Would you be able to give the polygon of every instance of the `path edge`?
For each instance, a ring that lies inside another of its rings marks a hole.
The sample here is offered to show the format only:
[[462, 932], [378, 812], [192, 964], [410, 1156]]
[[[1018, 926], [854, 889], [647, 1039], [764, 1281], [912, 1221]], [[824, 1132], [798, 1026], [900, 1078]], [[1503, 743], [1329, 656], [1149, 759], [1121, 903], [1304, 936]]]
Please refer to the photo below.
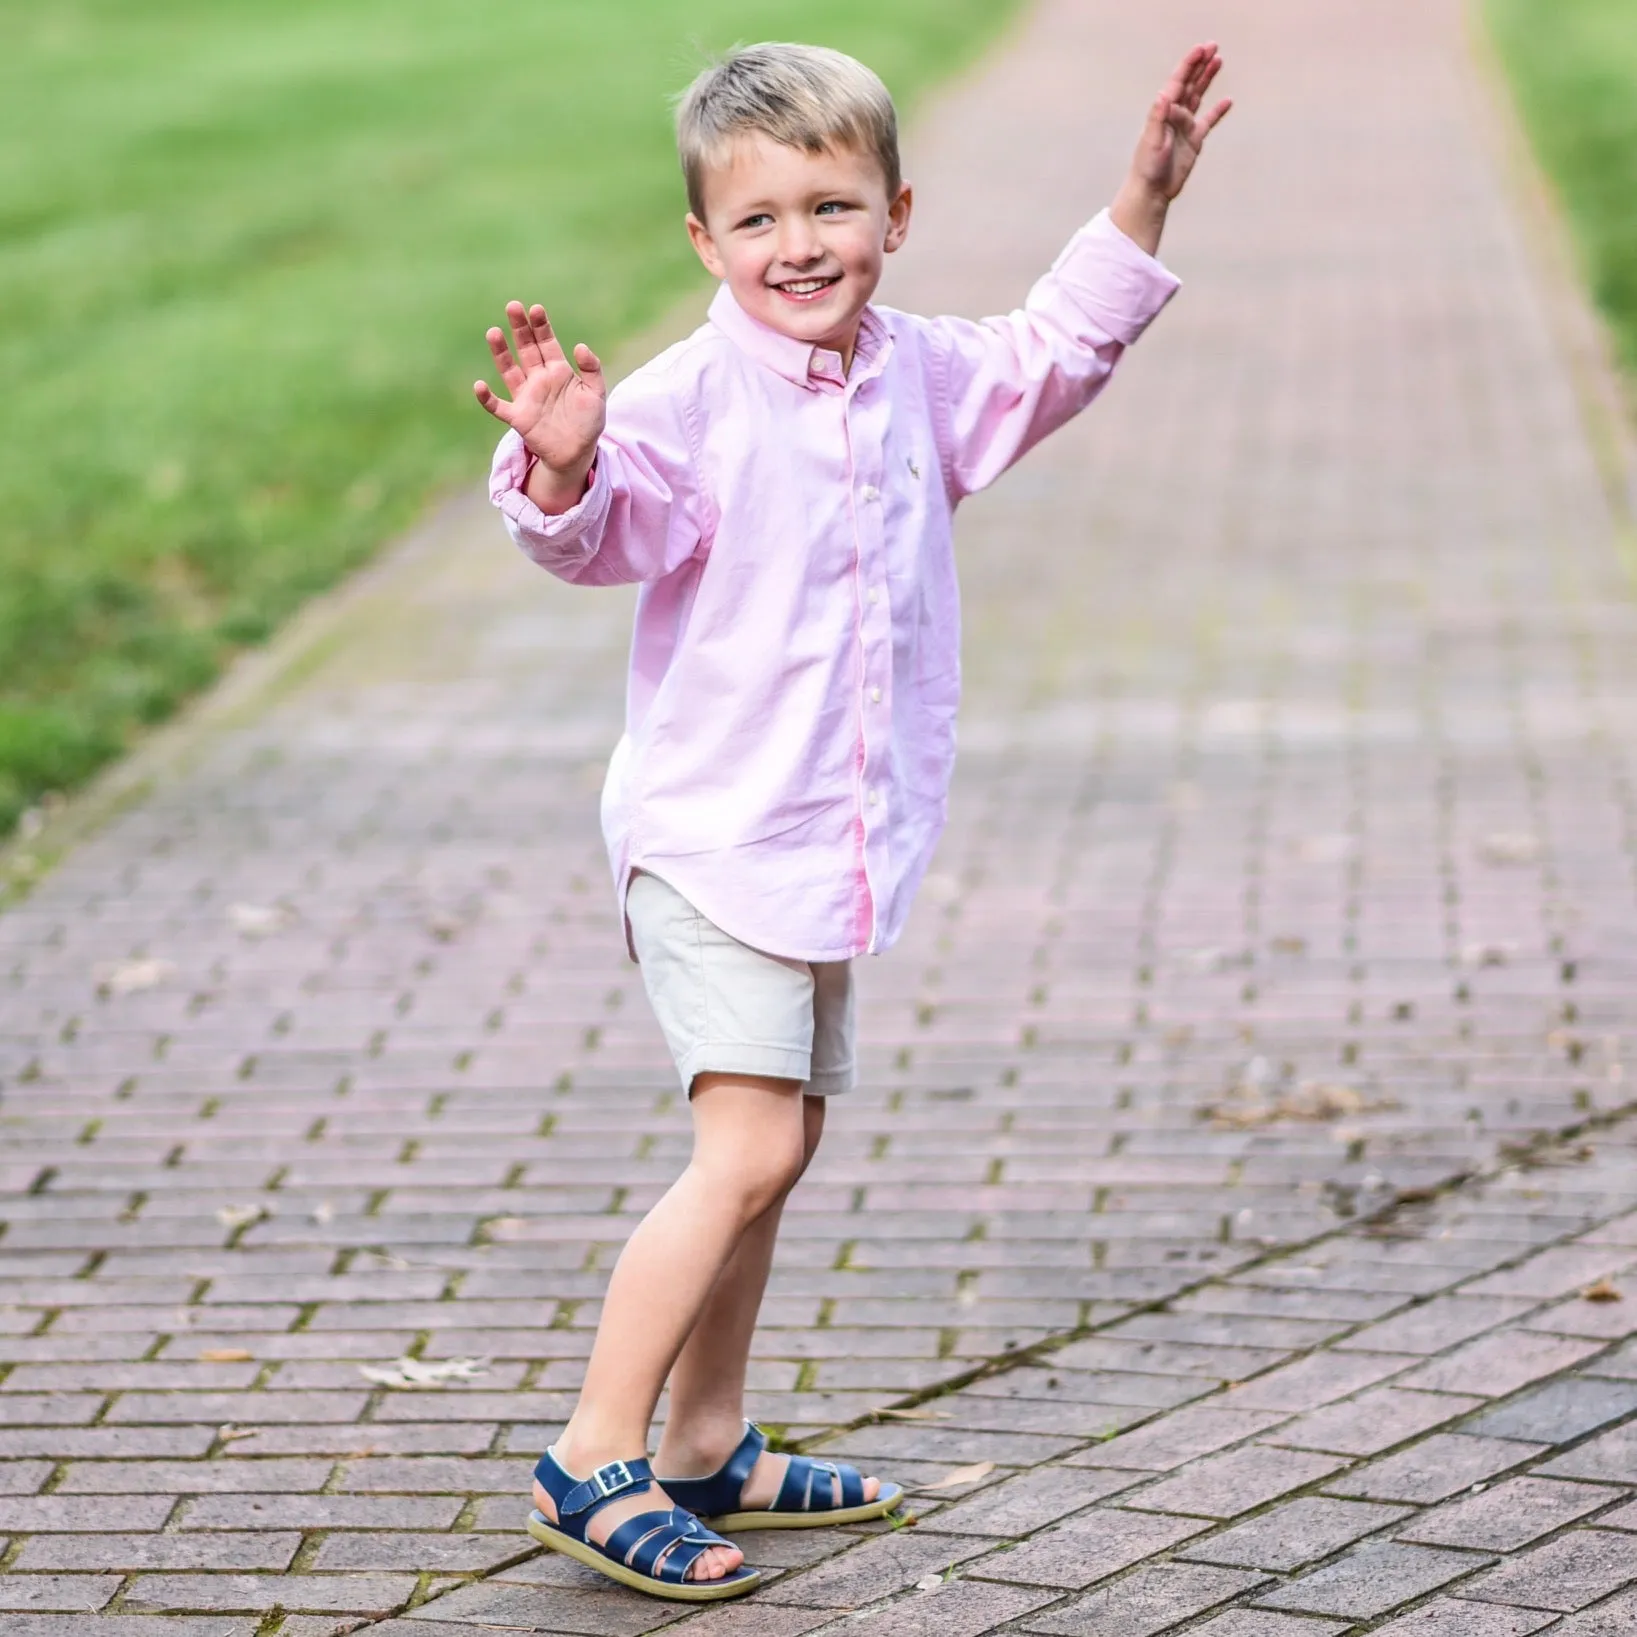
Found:
[[1526, 256], [1536, 272], [1550, 330], [1566, 364], [1583, 427], [1611, 513], [1616, 550], [1631, 590], [1637, 594], [1637, 385], [1621, 369], [1611, 330], [1593, 298], [1565, 205], [1531, 139], [1501, 53], [1485, 16], [1484, 0], [1464, 0], [1464, 37], [1477, 86], [1482, 132], [1524, 233]]

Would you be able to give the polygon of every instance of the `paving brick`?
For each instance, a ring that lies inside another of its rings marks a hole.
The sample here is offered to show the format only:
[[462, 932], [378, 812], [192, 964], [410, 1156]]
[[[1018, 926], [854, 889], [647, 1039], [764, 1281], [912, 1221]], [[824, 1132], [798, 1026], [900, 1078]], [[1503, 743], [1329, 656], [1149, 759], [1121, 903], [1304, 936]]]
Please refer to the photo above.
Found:
[[1023, 1545], [983, 1561], [970, 1572], [994, 1579], [1079, 1591], [1203, 1531], [1207, 1525], [1184, 1519], [1149, 1517], [1099, 1507], [1031, 1538]]
[[148, 1616], [138, 1622], [123, 1614], [3, 1614], [0, 1618], [0, 1637], [254, 1637], [261, 1620], [212, 1614], [178, 1614], [174, 1616]]
[[1530, 1611], [1477, 1605], [1458, 1599], [1440, 1597], [1376, 1629], [1375, 1637], [1527, 1637], [1549, 1625], [1557, 1616]]
[[385, 1534], [348, 1531], [330, 1534], [309, 1562], [313, 1571], [366, 1570], [402, 1570], [426, 1573], [486, 1573], [533, 1548], [532, 1539], [520, 1531], [504, 1538], [489, 1534], [389, 1532]]
[[318, 1610], [380, 1615], [399, 1609], [415, 1590], [415, 1575], [359, 1574], [318, 1575], [314, 1574], [253, 1575], [202, 1574], [155, 1574], [138, 1577], [126, 1593], [124, 1606], [134, 1612], [266, 1610], [279, 1606], [291, 1611]]
[[[446, 1529], [452, 1526], [464, 1503], [460, 1496], [260, 1494], [212, 1494], [190, 1502], [181, 1516], [182, 1530]], [[519, 1515], [526, 1511], [521, 1493], [518, 1499]]]
[[1559, 1482], [1533, 1477], [1517, 1477], [1476, 1494], [1449, 1501], [1396, 1532], [1396, 1538], [1425, 1544], [1508, 1553], [1622, 1498], [1622, 1490], [1593, 1484]]
[[1560, 1444], [1574, 1441], [1602, 1426], [1637, 1412], [1637, 1384], [1586, 1377], [1571, 1377], [1555, 1381], [1474, 1418], [1462, 1429], [1484, 1435]]
[[[1637, 1485], [1637, 1424], [1629, 1424], [1597, 1436], [1566, 1454], [1540, 1466], [1535, 1470], [1542, 1475]], [[6, 1515], [0, 1505], [0, 1520]]]
[[1209, 1538], [1180, 1548], [1177, 1556], [1195, 1561], [1289, 1572], [1334, 1553], [1411, 1515], [1411, 1508], [1301, 1496]]
[[1504, 1397], [1530, 1383], [1574, 1366], [1598, 1350], [1595, 1343], [1544, 1336], [1513, 1327], [1458, 1348], [1402, 1377], [1398, 1385], [1440, 1392], [1470, 1393], [1488, 1397]]
[[1436, 1434], [1407, 1449], [1377, 1461], [1325, 1486], [1330, 1494], [1426, 1504], [1444, 1500], [1477, 1483], [1488, 1482], [1539, 1453], [1544, 1446], [1508, 1440], [1487, 1439], [1456, 1434]]
[[0, 1615], [0, 1637], [254, 1637], [260, 1623], [259, 1617], [234, 1617], [198, 1615], [132, 1618], [125, 1615], [47, 1614], [15, 1614]]
[[901, 1592], [928, 1575], [940, 1574], [985, 1552], [994, 1542], [977, 1537], [937, 1536], [919, 1529], [878, 1535], [857, 1548], [807, 1571], [782, 1578], [756, 1595], [770, 1602], [822, 1608], [850, 1608]]
[[168, 1496], [144, 1496], [113, 1501], [94, 1497], [48, 1495], [0, 1498], [0, 1531], [25, 1532], [114, 1532], [160, 1528], [176, 1503]]
[[1277, 1412], [1221, 1408], [1213, 1404], [1185, 1406], [1134, 1431], [1123, 1434], [1069, 1458], [1073, 1465], [1169, 1471], [1192, 1459], [1242, 1441], [1279, 1424], [1282, 1418]]
[[236, 1534], [223, 1532], [200, 1537], [171, 1534], [134, 1534], [38, 1535], [26, 1541], [15, 1563], [20, 1569], [143, 1570], [282, 1570], [287, 1568], [301, 1544], [299, 1533]]
[[1347, 1623], [1282, 1614], [1258, 1609], [1236, 1609], [1220, 1614], [1193, 1628], [1190, 1637], [1337, 1637], [1349, 1628]]
[[1352, 1549], [1345, 1556], [1275, 1590], [1259, 1594], [1254, 1601], [1266, 1607], [1358, 1619], [1374, 1619], [1483, 1567], [1487, 1560], [1476, 1555], [1389, 1543], [1368, 1542]]
[[1328, 1477], [1346, 1465], [1346, 1461], [1323, 1455], [1256, 1445], [1199, 1460], [1175, 1475], [1120, 1500], [1122, 1505], [1139, 1509], [1225, 1519], [1235, 1517], [1288, 1493]]
[[[958, 1580], [934, 1592], [909, 1596], [869, 1619], [870, 1628], [886, 1637], [981, 1637], [1050, 1600], [1050, 1594], [1031, 1591], [1021, 1587]], [[859, 1626], [855, 1616], [817, 1628], [813, 1637], [849, 1637]], [[747, 1633], [757, 1629], [747, 1625]]]
[[117, 1461], [77, 1462], [68, 1468], [56, 1493], [111, 1494], [189, 1494], [272, 1491], [315, 1492], [323, 1487], [333, 1469], [333, 1461], [268, 1458], [180, 1462], [156, 1461]]
[[1313, 1411], [1265, 1435], [1267, 1442], [1293, 1447], [1360, 1456], [1375, 1454], [1453, 1420], [1482, 1402], [1478, 1399], [1384, 1387]]
[[1420, 1362], [1416, 1354], [1353, 1354], [1328, 1351], [1315, 1353], [1231, 1388], [1223, 1400], [1227, 1405], [1283, 1411], [1292, 1414], [1312, 1410], [1357, 1392]]
[[1431, 1355], [1442, 1351], [1522, 1315], [1533, 1305], [1527, 1299], [1494, 1297], [1483, 1298], [1451, 1295], [1437, 1297], [1423, 1304], [1359, 1330], [1335, 1345], [1339, 1351], [1354, 1350]]
[[483, 1629], [508, 1626], [572, 1637], [633, 1637], [671, 1624], [687, 1612], [685, 1605], [659, 1604], [658, 1600], [598, 1580], [592, 1583], [589, 1570], [583, 1586], [529, 1587], [490, 1583], [463, 1586], [415, 1609], [406, 1619], [390, 1622], [398, 1637], [441, 1637], [448, 1633], [466, 1637]]
[[1582, 1526], [1507, 1561], [1462, 1589], [1463, 1596], [1487, 1601], [1566, 1612], [1576, 1611], [1621, 1589], [1637, 1579], [1637, 1554], [1628, 1535]]
[[0, 1577], [0, 1610], [35, 1611], [56, 1611], [94, 1613], [104, 1608], [120, 1587], [121, 1576], [113, 1574], [8, 1574]]
[[939, 1533], [972, 1533], [1006, 1540], [1028, 1534], [1082, 1510], [1100, 1499], [1142, 1481], [1142, 1474], [1120, 1471], [1089, 1471], [1067, 1466], [1043, 1466], [984, 1489], [977, 1494], [938, 1511], [935, 1526]]
[[1205, 1612], [1265, 1583], [1267, 1577], [1251, 1572], [1186, 1564], [1164, 1564], [1137, 1569], [1115, 1582], [1052, 1611], [1031, 1616], [1022, 1623], [1022, 1629], [1062, 1637], [1147, 1637], [1176, 1628], [1182, 1621]]
[[1595, 1607], [1568, 1616], [1550, 1628], [1553, 1637], [1626, 1637], [1637, 1628], [1637, 1593], [1627, 1591], [1622, 1593]]

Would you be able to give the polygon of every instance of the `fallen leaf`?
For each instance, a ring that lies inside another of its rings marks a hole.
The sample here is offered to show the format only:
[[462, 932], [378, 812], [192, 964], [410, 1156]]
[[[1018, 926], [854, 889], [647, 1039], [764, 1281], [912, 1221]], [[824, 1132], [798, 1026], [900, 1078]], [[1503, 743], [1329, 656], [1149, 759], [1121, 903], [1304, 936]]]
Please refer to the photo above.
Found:
[[1473, 941], [1462, 945], [1460, 958], [1463, 965], [1476, 968], [1506, 966], [1517, 950], [1517, 945], [1511, 942], [1493, 942]]
[[177, 970], [173, 962], [155, 958], [138, 958], [96, 967], [93, 974], [101, 991], [118, 996], [140, 992], [160, 985]]
[[1481, 839], [1477, 847], [1478, 856], [1485, 863], [1495, 866], [1526, 865], [1538, 862], [1544, 850], [1539, 837], [1527, 832], [1495, 832]]
[[1270, 946], [1275, 953], [1297, 955], [1306, 953], [1308, 945], [1306, 938], [1299, 936], [1280, 936], [1272, 938]]
[[1601, 1279], [1590, 1285], [1581, 1292], [1583, 1299], [1596, 1303], [1605, 1303], [1623, 1300], [1623, 1293], [1607, 1279]]
[[1353, 836], [1343, 833], [1308, 836], [1296, 842], [1296, 853], [1303, 861], [1317, 863], [1339, 863], [1351, 860], [1358, 852], [1358, 842]]
[[938, 1591], [945, 1583], [942, 1574], [928, 1574], [915, 1582], [915, 1590], [922, 1592], [929, 1593]]
[[227, 918], [230, 924], [243, 938], [260, 938], [270, 936], [282, 930], [295, 920], [294, 912], [284, 905], [268, 906], [242, 902], [230, 905], [227, 911]]
[[198, 1355], [199, 1362], [251, 1362], [255, 1356], [248, 1350], [240, 1348], [212, 1348], [201, 1351]]
[[877, 1418], [910, 1421], [946, 1421], [953, 1418], [951, 1413], [924, 1407], [914, 1407], [901, 1409], [887, 1408], [878, 1409], [873, 1412]]
[[326, 1200], [315, 1205], [311, 1213], [312, 1220], [319, 1225], [326, 1225], [333, 1221], [335, 1214], [335, 1209], [332, 1203]]
[[251, 1428], [241, 1428], [228, 1424], [217, 1429], [217, 1439], [224, 1443], [237, 1441], [257, 1436], [259, 1429]]
[[952, 1470], [937, 1481], [919, 1487], [922, 1492], [961, 1487], [977, 1483], [990, 1474], [995, 1468], [995, 1463], [990, 1460]]
[[242, 1205], [229, 1205], [221, 1207], [215, 1212], [216, 1219], [227, 1227], [235, 1229], [249, 1225], [270, 1217], [274, 1214], [272, 1208], [262, 1203]]
[[404, 1356], [386, 1368], [359, 1365], [359, 1372], [366, 1380], [395, 1389], [422, 1389], [439, 1387], [455, 1381], [468, 1381], [486, 1372], [487, 1358], [460, 1358], [434, 1363], [427, 1363]]

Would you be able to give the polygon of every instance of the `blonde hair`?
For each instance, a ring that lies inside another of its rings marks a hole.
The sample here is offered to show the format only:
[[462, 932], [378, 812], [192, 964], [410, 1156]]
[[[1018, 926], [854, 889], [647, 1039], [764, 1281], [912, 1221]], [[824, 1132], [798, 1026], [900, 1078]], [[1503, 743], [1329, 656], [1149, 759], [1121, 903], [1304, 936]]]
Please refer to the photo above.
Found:
[[829, 48], [790, 43], [772, 42], [736, 48], [702, 72], [677, 101], [677, 142], [691, 211], [704, 219], [703, 178], [706, 167], [721, 161], [735, 137], [760, 132], [778, 143], [813, 154], [842, 147], [868, 154], [879, 163], [891, 198], [902, 183], [895, 108], [886, 86], [874, 72], [850, 56]]

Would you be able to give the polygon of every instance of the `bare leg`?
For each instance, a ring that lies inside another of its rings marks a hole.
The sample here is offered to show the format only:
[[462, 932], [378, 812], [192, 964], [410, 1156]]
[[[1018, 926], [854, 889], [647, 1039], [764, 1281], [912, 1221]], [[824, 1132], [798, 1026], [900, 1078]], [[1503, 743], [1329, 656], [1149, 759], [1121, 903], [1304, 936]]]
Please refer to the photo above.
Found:
[[[579, 1403], [554, 1450], [565, 1469], [581, 1478], [608, 1461], [642, 1458], [661, 1388], [749, 1229], [780, 1202], [799, 1175], [807, 1155], [800, 1098], [792, 1081], [702, 1074], [696, 1082], [691, 1103], [696, 1142], [689, 1165], [631, 1236], [613, 1271]], [[607, 1506], [594, 1518], [591, 1538], [604, 1541], [623, 1518], [672, 1504], [652, 1490]], [[737, 1548], [715, 1548], [698, 1558], [690, 1579], [720, 1578], [744, 1561]], [[536, 1483], [534, 1502], [549, 1520], [556, 1516], [551, 1501]]]
[[[745, 1378], [755, 1328], [772, 1262], [787, 1189], [745, 1232], [704, 1307], [671, 1372], [669, 1414], [655, 1459], [655, 1470], [675, 1476], [702, 1476], [718, 1469], [743, 1437]], [[789, 1457], [765, 1452], [746, 1483], [742, 1504], [749, 1510], [771, 1505], [783, 1480]], [[804, 1173], [820, 1142], [824, 1123], [825, 1098], [803, 1097], [804, 1146], [801, 1169]], [[864, 1479], [864, 1499], [873, 1500], [880, 1489], [875, 1478]]]

